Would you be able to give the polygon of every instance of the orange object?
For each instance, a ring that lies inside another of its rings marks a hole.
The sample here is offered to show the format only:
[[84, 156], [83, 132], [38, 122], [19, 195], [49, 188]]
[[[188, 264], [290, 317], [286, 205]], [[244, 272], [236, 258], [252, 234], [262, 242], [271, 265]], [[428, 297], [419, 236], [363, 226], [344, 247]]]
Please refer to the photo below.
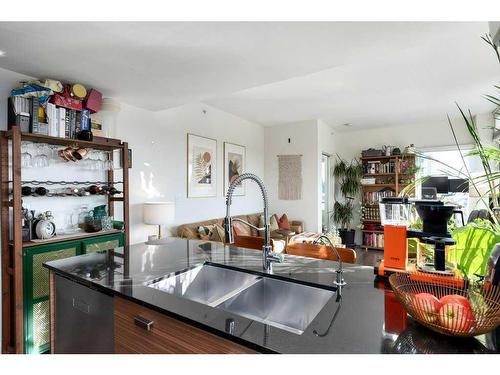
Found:
[[406, 270], [408, 261], [407, 238], [407, 230], [406, 226], [402, 226], [384, 225], [384, 259], [385, 267], [400, 270]]
[[407, 315], [406, 311], [403, 306], [399, 302], [396, 296], [392, 290], [384, 290], [384, 331], [388, 333], [396, 334], [400, 334], [406, 329], [407, 325]]
[[418, 271], [410, 272], [410, 280], [423, 282], [436, 285], [453, 287], [459, 289], [463, 289], [465, 286], [465, 281], [460, 275], [458, 271], [455, 271], [455, 276], [450, 276], [437, 274]]

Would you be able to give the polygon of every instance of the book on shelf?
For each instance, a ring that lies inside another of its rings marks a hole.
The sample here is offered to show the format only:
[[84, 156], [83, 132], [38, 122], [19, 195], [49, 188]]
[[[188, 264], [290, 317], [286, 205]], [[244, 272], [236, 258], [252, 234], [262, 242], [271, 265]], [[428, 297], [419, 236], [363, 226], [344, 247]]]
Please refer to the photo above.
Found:
[[46, 110], [46, 114], [48, 125], [48, 135], [54, 137], [58, 137], [59, 130], [58, 127], [58, 122], [57, 109], [55, 105], [51, 103], [47, 103]]
[[76, 131], [77, 115], [77, 111], [75, 110], [71, 110], [69, 111], [70, 117], [70, 138], [76, 138]]
[[65, 113], [64, 121], [65, 129], [65, 138], [71, 138], [70, 129], [70, 110], [66, 110]]
[[66, 109], [62, 107], [60, 107], [57, 109], [58, 115], [57, 113], [58, 131], [58, 137], [63, 138], [65, 138], [65, 127]]

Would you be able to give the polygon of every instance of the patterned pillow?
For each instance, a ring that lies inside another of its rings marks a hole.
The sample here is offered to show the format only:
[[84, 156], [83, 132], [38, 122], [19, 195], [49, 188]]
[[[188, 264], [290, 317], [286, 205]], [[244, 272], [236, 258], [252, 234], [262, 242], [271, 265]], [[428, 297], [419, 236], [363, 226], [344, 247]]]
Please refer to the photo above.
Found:
[[205, 240], [211, 240], [214, 228], [214, 226], [212, 225], [209, 225], [205, 226], [199, 226], [198, 229], [198, 235], [200, 239]]

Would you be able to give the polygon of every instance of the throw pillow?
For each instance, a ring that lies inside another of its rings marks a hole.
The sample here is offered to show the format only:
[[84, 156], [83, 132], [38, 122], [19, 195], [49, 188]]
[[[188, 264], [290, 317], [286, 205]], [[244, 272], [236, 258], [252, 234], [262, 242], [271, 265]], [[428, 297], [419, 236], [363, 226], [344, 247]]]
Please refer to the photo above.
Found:
[[[270, 217], [270, 230], [271, 234], [272, 232], [280, 229], [279, 227], [277, 215], [275, 214]], [[259, 227], [264, 227], [264, 217], [262, 214], [260, 217], [259, 223]]]
[[245, 224], [244, 224], [240, 222], [233, 222], [233, 226], [234, 234], [238, 236], [251, 236], [251, 228]]
[[213, 227], [211, 239], [213, 241], [220, 242], [224, 242], [224, 229], [218, 224], [214, 224]]
[[213, 225], [209, 225], [211, 226], [199, 226], [198, 229], [198, 234], [200, 239], [205, 240], [211, 240], [212, 233], [213, 229]]
[[275, 231], [280, 229], [279, 227], [277, 215], [275, 214], [271, 216], [270, 221], [270, 231], [271, 233]]
[[281, 229], [286, 230], [290, 230], [290, 224], [288, 218], [286, 214], [283, 214], [279, 220], [278, 222], [280, 230]]

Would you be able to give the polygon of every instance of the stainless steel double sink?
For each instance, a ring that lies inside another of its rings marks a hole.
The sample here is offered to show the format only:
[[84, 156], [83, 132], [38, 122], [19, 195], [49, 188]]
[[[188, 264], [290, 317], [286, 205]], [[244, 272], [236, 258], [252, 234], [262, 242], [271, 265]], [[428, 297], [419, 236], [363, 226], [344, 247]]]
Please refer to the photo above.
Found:
[[333, 291], [269, 277], [256, 275], [248, 272], [230, 269], [210, 264], [203, 264], [175, 275], [168, 276], [159, 281], [151, 282], [148, 286], [176, 296], [191, 300], [273, 326], [301, 335], [320, 311], [336, 293]]

